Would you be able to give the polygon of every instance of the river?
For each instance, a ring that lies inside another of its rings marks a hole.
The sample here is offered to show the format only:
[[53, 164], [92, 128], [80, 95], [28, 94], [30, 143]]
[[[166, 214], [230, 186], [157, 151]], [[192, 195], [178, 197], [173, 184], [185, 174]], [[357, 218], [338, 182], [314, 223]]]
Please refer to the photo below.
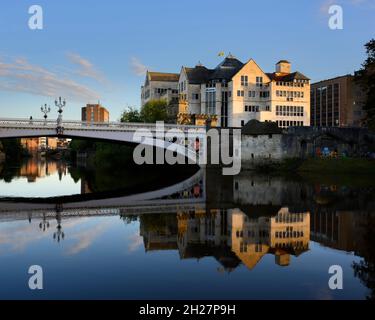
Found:
[[[375, 181], [366, 177], [289, 176], [242, 172], [239, 176], [223, 178], [219, 172], [182, 167], [166, 168], [119, 168], [109, 171], [74, 166], [64, 161], [50, 161], [32, 158], [18, 166], [7, 164], [0, 169], [0, 254], [0, 299], [227, 299], [374, 299], [375, 258], [373, 229], [375, 225], [374, 198]], [[36, 264], [43, 268], [44, 288], [38, 291], [30, 290], [28, 268]], [[343, 290], [333, 290], [329, 285], [331, 266], [340, 266], [343, 276]]]

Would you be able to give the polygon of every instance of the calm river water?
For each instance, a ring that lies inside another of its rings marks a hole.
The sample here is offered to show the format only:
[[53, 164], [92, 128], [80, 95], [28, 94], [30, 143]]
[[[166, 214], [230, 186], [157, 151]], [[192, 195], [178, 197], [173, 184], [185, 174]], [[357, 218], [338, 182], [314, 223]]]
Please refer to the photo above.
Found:
[[[223, 177], [217, 172], [169, 168], [161, 170], [153, 168], [126, 169], [118, 168], [110, 172], [70, 166], [67, 162], [31, 159], [20, 166], [0, 165], [0, 299], [92, 299], [295, 299], [374, 299], [375, 267], [375, 217], [374, 180], [366, 177], [310, 177], [266, 175], [244, 172], [235, 177]], [[29, 276], [28, 270], [32, 264], [43, 267], [44, 290], [31, 291], [28, 286]], [[329, 268], [334, 265], [341, 267], [343, 274], [343, 290], [332, 290], [329, 286]]]

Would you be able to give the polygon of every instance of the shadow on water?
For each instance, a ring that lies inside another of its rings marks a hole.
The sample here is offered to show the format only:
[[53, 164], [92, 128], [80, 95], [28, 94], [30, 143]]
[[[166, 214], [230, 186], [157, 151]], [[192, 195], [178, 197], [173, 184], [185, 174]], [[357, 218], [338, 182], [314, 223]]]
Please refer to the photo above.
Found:
[[[73, 165], [67, 161], [61, 160], [49, 160], [33, 157], [14, 165], [5, 164], [0, 172], [0, 183], [3, 182], [4, 191], [7, 184], [11, 185], [13, 180], [23, 180], [23, 185], [34, 184], [36, 190], [33, 196], [5, 195], [0, 194], [1, 201], [44, 203], [60, 203], [125, 196], [144, 193], [164, 188], [176, 184], [185, 180], [197, 173], [200, 167], [192, 166], [145, 165], [141, 166], [126, 163], [122, 166], [112, 167], [96, 165], [82, 166]], [[55, 177], [57, 189], [61, 185], [80, 185], [79, 192], [59, 195], [59, 189], [55, 190], [57, 196], [44, 195], [42, 190], [38, 191], [38, 180], [42, 181], [50, 177]], [[70, 181], [63, 181], [66, 176], [70, 177]]]

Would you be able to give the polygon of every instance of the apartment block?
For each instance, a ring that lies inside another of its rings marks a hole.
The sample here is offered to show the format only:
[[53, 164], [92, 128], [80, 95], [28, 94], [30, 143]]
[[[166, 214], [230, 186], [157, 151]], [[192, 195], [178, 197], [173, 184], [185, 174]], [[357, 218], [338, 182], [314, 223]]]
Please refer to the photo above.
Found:
[[109, 114], [108, 110], [99, 104], [87, 104], [86, 107], [82, 107], [82, 121], [93, 122], [108, 122], [109, 120]]
[[311, 126], [322, 127], [359, 127], [363, 126], [363, 120], [365, 116], [365, 111], [362, 109], [365, 102], [366, 96], [360, 86], [354, 82], [354, 76], [349, 74], [318, 82], [311, 85]]

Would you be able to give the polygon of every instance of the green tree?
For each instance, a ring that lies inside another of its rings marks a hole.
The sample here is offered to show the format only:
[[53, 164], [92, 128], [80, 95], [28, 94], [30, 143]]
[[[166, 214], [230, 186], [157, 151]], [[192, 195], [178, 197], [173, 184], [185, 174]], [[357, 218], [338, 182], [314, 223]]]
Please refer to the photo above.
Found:
[[132, 107], [127, 107], [122, 113], [120, 121], [123, 122], [143, 122], [141, 118], [141, 116], [140, 112], [136, 109]]
[[5, 139], [1, 141], [3, 147], [3, 151], [6, 155], [7, 159], [16, 160], [20, 160], [23, 156], [27, 156], [27, 151], [23, 149], [20, 139]]
[[95, 141], [91, 140], [85, 140], [75, 139], [71, 141], [70, 146], [70, 150], [76, 152], [82, 151], [81, 152], [92, 150], [95, 150]]
[[367, 57], [363, 64], [361, 69], [356, 73], [355, 79], [358, 84], [363, 88], [367, 95], [366, 101], [364, 107], [364, 109], [367, 113], [365, 121], [367, 125], [370, 129], [375, 130], [375, 39], [372, 39], [367, 43], [365, 45]]
[[369, 212], [366, 217], [362, 226], [363, 228], [363, 233], [362, 238], [360, 241], [362, 244], [360, 254], [363, 258], [358, 262], [353, 262], [352, 266], [354, 270], [354, 275], [359, 278], [362, 283], [369, 289], [369, 292], [366, 299], [375, 301], [375, 246], [374, 248], [375, 235], [374, 231], [375, 225], [375, 217]]
[[148, 102], [142, 107], [141, 112], [141, 117], [144, 122], [149, 123], [154, 123], [157, 121], [167, 121], [167, 107], [168, 105], [166, 100], [151, 100]]

